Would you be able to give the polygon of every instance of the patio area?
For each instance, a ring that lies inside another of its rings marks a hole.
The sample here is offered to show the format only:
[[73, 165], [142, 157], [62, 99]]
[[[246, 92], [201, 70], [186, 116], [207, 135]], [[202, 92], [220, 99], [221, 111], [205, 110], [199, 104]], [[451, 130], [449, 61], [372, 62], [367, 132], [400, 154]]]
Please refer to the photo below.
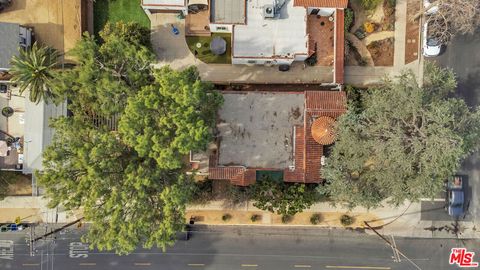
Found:
[[[187, 36], [186, 39], [187, 44], [190, 50], [195, 57], [201, 61], [208, 64], [212, 63], [219, 64], [231, 64], [231, 34], [227, 33], [212, 33], [212, 36]], [[226, 50], [223, 54], [217, 55], [211, 52], [210, 47], [210, 43], [215, 37], [219, 37], [226, 41]]]
[[317, 59], [316, 66], [332, 66], [334, 61], [334, 43], [335, 23], [333, 20], [329, 20], [330, 17], [315, 15], [307, 15], [307, 34], [308, 32], [310, 42], [314, 47]]
[[21, 169], [21, 165], [23, 162], [23, 150], [21, 146], [20, 149], [14, 147], [14, 144], [10, 143], [16, 138], [20, 138], [18, 145], [23, 145], [24, 128], [25, 118], [25, 98], [11, 93], [2, 93], [0, 96], [0, 109], [8, 107], [13, 108], [13, 114], [8, 117], [0, 114], [0, 141], [6, 141], [8, 147], [7, 156], [0, 156], [0, 169]]
[[201, 10], [196, 13], [189, 13], [185, 18], [185, 26], [186, 36], [210, 36], [211, 33], [209, 28], [210, 20], [210, 12], [208, 8], [205, 10]]

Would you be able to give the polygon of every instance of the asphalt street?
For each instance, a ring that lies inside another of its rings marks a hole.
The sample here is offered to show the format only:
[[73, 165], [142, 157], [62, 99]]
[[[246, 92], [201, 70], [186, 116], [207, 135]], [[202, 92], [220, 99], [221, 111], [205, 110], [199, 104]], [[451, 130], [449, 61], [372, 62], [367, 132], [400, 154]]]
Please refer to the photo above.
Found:
[[[432, 59], [437, 62], [440, 66], [452, 68], [458, 79], [458, 90], [456, 94], [464, 99], [469, 106], [474, 107], [480, 105], [480, 28], [475, 34], [455, 37], [448, 46], [443, 54]], [[478, 225], [480, 222], [480, 163], [479, 159], [480, 155], [477, 151], [465, 160], [459, 173], [468, 175], [469, 181], [466, 192], [466, 201], [467, 211]]]
[[57, 236], [55, 240], [37, 242], [35, 256], [30, 256], [28, 241], [28, 230], [23, 232], [0, 234], [0, 269], [30, 270], [37, 269], [43, 270], [62, 269], [74, 270], [103, 269], [117, 269], [121, 270], [134, 269], [189, 270], [216, 269], [220, 270], [249, 269], [281, 270], [286, 269], [401, 269], [459, 269], [450, 266], [448, 262], [451, 247], [466, 247], [480, 254], [480, 243], [469, 240], [463, 241], [452, 239], [412, 239], [387, 237], [410, 261], [403, 257], [398, 258], [398, 254], [379, 237], [363, 233], [344, 230], [314, 229], [297, 228], [293, 230], [266, 227], [261, 229], [232, 227], [194, 232], [188, 241], [179, 240], [175, 246], [164, 251], [157, 249], [146, 250], [140, 248], [128, 256], [118, 256], [110, 252], [91, 251], [78, 239], [83, 232], [76, 229]]

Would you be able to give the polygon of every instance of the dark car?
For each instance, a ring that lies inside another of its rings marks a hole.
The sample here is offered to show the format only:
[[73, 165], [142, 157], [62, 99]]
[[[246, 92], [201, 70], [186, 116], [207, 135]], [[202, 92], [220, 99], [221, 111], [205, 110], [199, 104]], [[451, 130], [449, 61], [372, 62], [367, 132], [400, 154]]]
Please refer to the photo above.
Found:
[[447, 199], [447, 204], [448, 214], [454, 218], [458, 218], [464, 214], [464, 202], [465, 200], [464, 195], [463, 184], [463, 180], [461, 176], [455, 176], [448, 182]]

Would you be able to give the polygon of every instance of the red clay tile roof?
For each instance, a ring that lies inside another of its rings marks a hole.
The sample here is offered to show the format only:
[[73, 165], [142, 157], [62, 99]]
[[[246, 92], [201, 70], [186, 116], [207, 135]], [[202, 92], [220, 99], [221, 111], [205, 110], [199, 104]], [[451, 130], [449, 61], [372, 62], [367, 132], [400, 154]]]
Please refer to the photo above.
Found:
[[305, 152], [304, 129], [303, 125], [295, 125], [295, 147], [294, 151], [295, 155], [295, 169], [291, 171], [288, 167], [284, 171], [284, 182], [304, 182], [304, 164]]
[[[302, 183], [318, 183], [322, 181], [321, 174], [321, 158], [323, 154], [323, 145], [318, 144], [314, 139], [311, 133], [311, 126], [316, 118], [323, 116], [328, 116], [334, 118], [336, 118], [346, 111], [346, 96], [345, 92], [333, 91], [305, 91], [305, 110], [303, 131], [304, 135], [303, 139], [296, 137], [296, 143], [304, 145], [304, 157], [303, 159], [304, 163], [303, 168], [304, 174]], [[296, 161], [296, 171], [298, 165]], [[294, 183], [298, 181], [290, 181]]]
[[306, 111], [313, 112], [342, 112], [342, 113], [346, 111], [346, 96], [345, 92], [333, 91], [305, 91], [305, 107]]
[[218, 180], [230, 180], [235, 177], [241, 174], [245, 171], [245, 167], [235, 167], [231, 166], [229, 167], [210, 167], [209, 170], [209, 179]]
[[246, 169], [245, 167], [231, 166], [227, 166], [225, 167], [209, 167], [209, 174], [208, 178], [214, 180], [230, 180], [232, 184], [242, 186], [247, 186], [256, 182], [256, 169]]
[[337, 9], [335, 13], [336, 30], [335, 35], [335, 54], [334, 61], [335, 65], [334, 70], [335, 70], [334, 77], [334, 82], [338, 84], [344, 84], [344, 48], [345, 44], [344, 31], [344, 9]]
[[[321, 174], [321, 158], [323, 154], [323, 145], [318, 144], [313, 138], [310, 131], [311, 126], [315, 119], [321, 116], [327, 116], [336, 118], [346, 111], [346, 96], [345, 92], [335, 91], [305, 91], [305, 101], [304, 124], [295, 126], [295, 145], [294, 149], [295, 153], [295, 167], [293, 170], [289, 168], [284, 168], [284, 182], [312, 183], [319, 183], [322, 181]], [[216, 167], [218, 158], [217, 153], [213, 153], [210, 158], [209, 179], [220, 180], [230, 180], [233, 185], [247, 186], [256, 182], [256, 171], [261, 168], [248, 168], [237, 166]]]
[[294, 6], [314, 7], [325, 8], [346, 8], [348, 4], [348, 0], [294, 0]]

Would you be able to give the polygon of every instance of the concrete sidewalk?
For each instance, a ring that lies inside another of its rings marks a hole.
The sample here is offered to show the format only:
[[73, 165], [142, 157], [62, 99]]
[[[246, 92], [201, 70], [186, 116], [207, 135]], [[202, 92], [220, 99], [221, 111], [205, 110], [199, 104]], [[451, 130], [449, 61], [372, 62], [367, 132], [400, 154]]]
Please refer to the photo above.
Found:
[[[458, 238], [452, 232], [452, 221], [441, 222], [437, 221], [421, 221], [421, 203], [406, 203], [396, 208], [387, 206], [371, 210], [360, 207], [351, 210], [340, 207], [334, 207], [327, 203], [318, 203], [301, 213], [295, 215], [290, 223], [285, 224], [281, 222], [281, 216], [257, 209], [251, 202], [232, 208], [226, 208], [223, 201], [214, 201], [206, 205], [191, 205], [187, 207], [186, 220], [193, 216], [200, 217], [197, 221], [198, 224], [215, 225], [220, 225], [299, 226], [313, 226], [335, 228], [345, 228], [339, 221], [340, 215], [347, 214], [355, 218], [355, 223], [348, 227], [365, 229], [364, 220], [374, 227], [379, 227], [379, 232], [383, 234], [406, 237], [443, 238]], [[16, 217], [20, 217], [23, 222], [52, 223], [67, 223], [75, 220], [82, 216], [81, 211], [69, 212], [60, 209], [48, 209], [46, 200], [41, 197], [18, 196], [16, 197], [8, 197], [0, 202], [0, 223], [13, 223]], [[480, 232], [476, 231], [475, 222], [459, 222], [460, 233], [458, 237], [467, 239], [474, 238], [480, 238]], [[317, 225], [310, 224], [310, 217], [315, 213], [321, 214], [321, 222]], [[250, 218], [255, 213], [262, 217], [258, 222], [251, 222]], [[224, 214], [231, 214], [231, 219], [226, 222], [221, 219]], [[365, 231], [372, 233], [369, 229]]]
[[[458, 238], [451, 232], [453, 221], [421, 221], [421, 203], [406, 203], [396, 208], [388, 206], [370, 210], [360, 207], [350, 210], [346, 208], [338, 207], [334, 207], [328, 203], [317, 203], [300, 215], [300, 219], [307, 220], [301, 225], [310, 225], [309, 220], [301, 215], [306, 215], [311, 216], [312, 213], [324, 214], [330, 218], [332, 213], [343, 214], [345, 213], [351, 216], [356, 217], [358, 221], [353, 227], [362, 228], [366, 228], [362, 221], [366, 221], [373, 227], [382, 227], [378, 231], [384, 234], [406, 237], [443, 238]], [[224, 213], [231, 213], [232, 211], [243, 211], [251, 213], [262, 212], [250, 203], [231, 209], [225, 209], [222, 202], [213, 202], [207, 205], [192, 206], [188, 207], [189, 211], [197, 211], [201, 210], [206, 211], [221, 211]], [[460, 232], [458, 237], [467, 239], [472, 238], [480, 238], [480, 233], [476, 230], [474, 222], [458, 222]], [[344, 227], [340, 224], [331, 220], [329, 224], [320, 224], [321, 226], [334, 227]], [[286, 225], [273, 221], [269, 225]], [[226, 224], [222, 221], [218, 221], [217, 224]], [[367, 232], [374, 233], [368, 229]]]

